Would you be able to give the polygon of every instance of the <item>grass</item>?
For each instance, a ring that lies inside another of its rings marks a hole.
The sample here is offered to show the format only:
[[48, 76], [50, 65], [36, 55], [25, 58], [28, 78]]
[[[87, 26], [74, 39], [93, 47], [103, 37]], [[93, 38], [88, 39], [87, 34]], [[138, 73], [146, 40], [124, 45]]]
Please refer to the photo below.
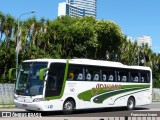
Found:
[[6, 103], [4, 99], [3, 98], [0, 104], [0, 108], [13, 108], [14, 106], [13, 98], [10, 98], [8, 103], [8, 100]]

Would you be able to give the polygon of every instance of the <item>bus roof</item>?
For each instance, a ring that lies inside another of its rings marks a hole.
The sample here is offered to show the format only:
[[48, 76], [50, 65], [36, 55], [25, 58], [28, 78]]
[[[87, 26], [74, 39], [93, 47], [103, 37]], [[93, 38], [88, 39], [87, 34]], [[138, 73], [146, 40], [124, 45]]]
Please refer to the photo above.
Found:
[[[100, 60], [84, 59], [68, 59], [69, 60], [69, 63], [76, 64], [85, 65], [89, 65], [102, 66], [115, 67], [122, 68], [126, 68], [130, 69], [128, 68], [134, 69], [138, 69], [151, 70], [150, 67], [142, 66], [131, 66], [125, 65], [119, 62], [115, 62], [109, 61]], [[67, 59], [34, 59], [30, 60], [26, 60], [22, 62], [49, 62], [49, 63], [53, 62], [57, 62], [66, 63], [66, 61]]]

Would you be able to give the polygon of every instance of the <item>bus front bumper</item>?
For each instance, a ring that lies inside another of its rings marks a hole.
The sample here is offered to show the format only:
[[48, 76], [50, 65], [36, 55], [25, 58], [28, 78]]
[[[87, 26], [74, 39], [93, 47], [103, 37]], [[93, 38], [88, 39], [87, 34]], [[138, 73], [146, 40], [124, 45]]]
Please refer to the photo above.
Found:
[[21, 109], [31, 110], [36, 111], [53, 111], [62, 110], [62, 107], [59, 106], [58, 108], [55, 103], [54, 105], [52, 101], [52, 105], [50, 102], [43, 101], [37, 102], [25, 103], [27, 102], [19, 102], [18, 100], [14, 100], [15, 107]]

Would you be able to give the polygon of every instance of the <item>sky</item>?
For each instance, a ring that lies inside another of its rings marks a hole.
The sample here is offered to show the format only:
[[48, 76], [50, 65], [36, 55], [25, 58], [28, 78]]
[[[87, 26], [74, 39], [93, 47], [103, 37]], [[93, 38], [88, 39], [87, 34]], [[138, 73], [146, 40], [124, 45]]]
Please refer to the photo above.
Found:
[[[158, 53], [160, 53], [160, 17], [159, 12], [160, 14], [160, 9], [159, 4], [160, 6], [160, 0], [109, 0], [97, 0], [97, 19], [100, 20], [111, 20], [118, 24], [125, 35], [135, 38], [145, 35], [149, 35], [151, 37], [152, 41], [152, 48], [153, 52]], [[35, 16], [39, 19], [42, 17], [53, 20], [57, 18], [58, 12], [58, 3], [67, 1], [65, 0], [0, 0], [0, 11], [4, 13], [5, 14], [10, 14], [14, 17], [17, 18], [23, 13], [29, 12], [35, 9], [36, 13], [22, 16], [21, 19], [26, 19]]]

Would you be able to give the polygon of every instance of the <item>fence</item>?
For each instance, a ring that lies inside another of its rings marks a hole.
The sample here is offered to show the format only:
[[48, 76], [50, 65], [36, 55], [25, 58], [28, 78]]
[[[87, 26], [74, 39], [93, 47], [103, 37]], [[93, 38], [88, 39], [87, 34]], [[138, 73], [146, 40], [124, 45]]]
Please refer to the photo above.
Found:
[[153, 91], [153, 96], [152, 97], [153, 101], [160, 101], [160, 89], [154, 88]]
[[14, 89], [15, 85], [13, 84], [0, 84], [0, 105], [12, 105], [13, 104], [13, 100], [14, 96], [13, 97]]

